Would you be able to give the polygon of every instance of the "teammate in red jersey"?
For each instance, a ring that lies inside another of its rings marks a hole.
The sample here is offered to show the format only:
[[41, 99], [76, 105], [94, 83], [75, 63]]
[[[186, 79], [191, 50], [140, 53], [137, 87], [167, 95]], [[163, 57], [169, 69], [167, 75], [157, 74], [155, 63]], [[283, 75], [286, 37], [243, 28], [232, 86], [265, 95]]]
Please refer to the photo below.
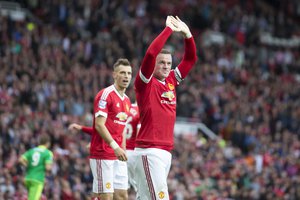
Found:
[[[132, 104], [131, 105], [130, 112], [127, 119], [127, 123], [124, 130], [125, 131], [126, 139], [126, 151], [128, 159], [127, 161], [128, 173], [128, 182], [136, 192], [136, 184], [133, 178], [135, 172], [134, 171], [134, 158], [133, 153], [134, 155], [135, 142], [136, 136], [138, 132], [140, 127], [139, 118], [139, 110], [136, 102]], [[82, 125], [75, 123], [73, 123], [69, 125], [68, 129], [71, 130], [83, 131], [85, 133], [92, 135], [93, 131], [93, 127], [82, 126]], [[90, 146], [90, 142], [87, 146], [89, 148]]]
[[134, 150], [135, 146], [136, 136], [138, 133], [140, 127], [139, 114], [139, 110], [136, 102], [131, 105], [130, 112], [125, 129], [126, 139], [126, 151], [128, 158], [127, 164], [128, 170], [128, 176], [129, 184], [130, 184], [136, 193], [137, 189], [136, 183], [133, 178], [135, 173], [134, 168], [135, 164]]
[[[188, 26], [177, 17], [168, 16], [166, 20], [166, 28], [156, 37], [147, 50], [139, 72], [137, 75], [134, 83], [137, 101], [140, 111], [140, 115], [141, 127], [136, 139], [136, 146], [135, 150], [136, 162], [135, 175], [134, 177], [137, 184], [137, 199], [169, 199], [167, 181], [167, 177], [170, 169], [171, 161], [171, 151], [173, 147], [173, 133], [176, 116], [176, 93], [175, 89], [179, 84], [187, 75], [194, 65], [197, 59], [195, 43]], [[167, 40], [171, 35], [173, 31], [180, 32], [184, 35], [185, 49], [184, 57], [178, 66], [173, 70], [171, 70], [172, 62], [172, 58], [171, 53], [163, 48]]]
[[94, 111], [93, 130], [91, 139], [90, 154], [90, 164], [92, 173], [94, 178], [93, 183], [93, 191], [101, 200], [114, 199], [127, 199], [128, 197], [127, 193], [128, 185], [127, 164], [123, 161], [127, 161], [127, 156], [125, 150], [125, 143], [126, 139], [123, 131], [125, 126], [131, 105], [130, 100], [125, 94], [126, 87], [128, 87], [132, 77], [132, 69], [128, 60], [126, 59], [119, 59], [114, 65], [113, 77], [114, 79], [114, 84], [100, 91], [96, 96], [94, 100]]

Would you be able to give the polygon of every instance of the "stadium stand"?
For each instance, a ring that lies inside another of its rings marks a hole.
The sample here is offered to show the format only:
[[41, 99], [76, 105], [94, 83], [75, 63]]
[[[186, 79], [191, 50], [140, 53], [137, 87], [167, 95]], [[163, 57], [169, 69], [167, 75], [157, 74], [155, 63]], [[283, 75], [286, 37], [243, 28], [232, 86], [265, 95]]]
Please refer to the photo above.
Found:
[[[48, 176], [43, 199], [81, 200], [90, 198], [92, 179], [89, 167], [86, 145], [89, 141], [89, 137], [85, 135], [74, 135], [66, 130], [72, 121], [87, 125], [91, 125], [93, 98], [94, 94], [112, 82], [110, 77], [112, 63], [119, 57], [127, 57], [133, 65], [135, 75], [146, 48], [164, 25], [165, 15], [175, 14], [190, 23], [196, 40], [199, 60], [196, 67], [178, 90], [178, 115], [188, 122], [203, 123], [219, 137], [212, 139], [206, 136], [199, 128], [196, 133], [184, 132], [176, 134], [172, 165], [169, 177], [170, 199], [175, 200], [237, 199], [250, 200], [300, 199], [300, 54], [299, 1], [293, 0], [284, 1], [284, 5], [279, 1], [237, 0], [213, 1], [195, 0], [173, 0], [161, 1], [131, 0], [127, 1], [91, 0], [21, 0], [9, 2], [16, 7], [0, 7], [0, 143], [0, 199], [25, 199], [26, 191], [22, 183], [23, 169], [17, 164], [17, 159], [24, 151], [37, 144], [36, 136], [43, 133], [51, 135], [55, 160], [54, 168]], [[168, 42], [168, 48], [172, 49], [183, 48], [179, 37], [173, 36]], [[23, 11], [25, 16], [8, 14], [16, 8]], [[182, 55], [174, 55], [174, 64], [178, 63]], [[134, 194], [130, 192], [130, 199], [134, 199]], [[127, 93], [134, 92], [131, 87]]]

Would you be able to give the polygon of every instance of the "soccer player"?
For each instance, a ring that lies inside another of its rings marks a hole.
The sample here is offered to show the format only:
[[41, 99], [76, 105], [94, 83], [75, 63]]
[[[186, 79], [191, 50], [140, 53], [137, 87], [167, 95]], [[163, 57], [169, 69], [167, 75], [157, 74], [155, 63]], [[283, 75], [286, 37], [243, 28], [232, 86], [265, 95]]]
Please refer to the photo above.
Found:
[[128, 59], [118, 59], [113, 68], [113, 72], [114, 84], [99, 91], [94, 100], [94, 113], [93, 128], [94, 130], [92, 134], [90, 150], [90, 165], [94, 180], [93, 181], [93, 192], [102, 200], [117, 199], [127, 199], [128, 197], [127, 193], [128, 185], [127, 165], [125, 161], [127, 161], [127, 156], [125, 151], [126, 139], [124, 129], [131, 105], [130, 100], [125, 94], [126, 88], [128, 87], [132, 77], [132, 69]]
[[128, 169], [128, 176], [129, 184], [131, 185], [135, 192], [137, 191], [137, 187], [134, 178], [135, 170], [134, 172], [135, 161], [134, 152], [136, 136], [138, 133], [140, 127], [139, 114], [139, 110], [136, 102], [131, 105], [130, 112], [125, 129], [126, 139], [126, 151], [128, 159], [127, 163]]
[[40, 136], [40, 140], [39, 143], [40, 145], [27, 151], [19, 157], [19, 162], [26, 167], [25, 184], [26, 187], [28, 191], [28, 200], [40, 200], [44, 185], [46, 171], [50, 171], [53, 161], [53, 154], [48, 148], [51, 146], [50, 137], [44, 134]]
[[[166, 26], [163, 31], [159, 34], [149, 46], [143, 59], [141, 67], [137, 75], [134, 83], [137, 101], [140, 111], [140, 115], [141, 127], [136, 139], [136, 146], [135, 150], [136, 162], [135, 178], [137, 185], [137, 199], [169, 199], [167, 179], [171, 164], [171, 151], [173, 147], [173, 133], [176, 116], [176, 93], [175, 89], [179, 84], [187, 75], [194, 65], [197, 59], [195, 43], [192, 35], [187, 25], [177, 17], [168, 16], [166, 20]], [[172, 57], [170, 52], [163, 48], [167, 40], [174, 31], [181, 32], [184, 37], [185, 49], [183, 58], [177, 67], [173, 70], [171, 69], [172, 63]]]
[[[133, 178], [135, 172], [134, 171], [134, 157], [135, 139], [137, 134], [140, 127], [139, 118], [139, 112], [138, 107], [136, 102], [132, 104], [131, 103], [130, 112], [128, 116], [126, 125], [124, 131], [125, 131], [126, 139], [126, 150], [128, 161], [127, 159], [128, 177], [128, 182], [132, 187], [136, 193], [136, 184]], [[71, 130], [83, 131], [85, 133], [92, 135], [93, 131], [93, 128], [91, 127], [82, 126], [82, 125], [75, 123], [73, 123], [69, 125], [68, 129]], [[90, 146], [90, 142], [87, 147], [89, 148]]]

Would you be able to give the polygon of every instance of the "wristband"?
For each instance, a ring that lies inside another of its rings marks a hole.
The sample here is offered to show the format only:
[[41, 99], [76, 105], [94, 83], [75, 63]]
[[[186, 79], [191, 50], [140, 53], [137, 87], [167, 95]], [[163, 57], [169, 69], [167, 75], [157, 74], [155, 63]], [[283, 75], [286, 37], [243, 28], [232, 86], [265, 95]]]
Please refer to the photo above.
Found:
[[188, 39], [192, 37], [192, 36], [191, 32], [189, 32], [185, 34], [186, 38]]
[[114, 139], [111, 143], [110, 141], [110, 147], [114, 150], [118, 148], [119, 148], [119, 146]]

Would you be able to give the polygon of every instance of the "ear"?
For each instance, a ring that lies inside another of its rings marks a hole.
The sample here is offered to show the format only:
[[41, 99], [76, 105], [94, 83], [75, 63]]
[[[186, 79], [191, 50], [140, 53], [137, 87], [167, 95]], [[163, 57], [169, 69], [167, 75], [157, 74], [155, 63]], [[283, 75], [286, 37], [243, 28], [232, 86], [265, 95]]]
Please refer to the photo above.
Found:
[[112, 75], [113, 77], [113, 79], [116, 79], [117, 74], [114, 70]]

